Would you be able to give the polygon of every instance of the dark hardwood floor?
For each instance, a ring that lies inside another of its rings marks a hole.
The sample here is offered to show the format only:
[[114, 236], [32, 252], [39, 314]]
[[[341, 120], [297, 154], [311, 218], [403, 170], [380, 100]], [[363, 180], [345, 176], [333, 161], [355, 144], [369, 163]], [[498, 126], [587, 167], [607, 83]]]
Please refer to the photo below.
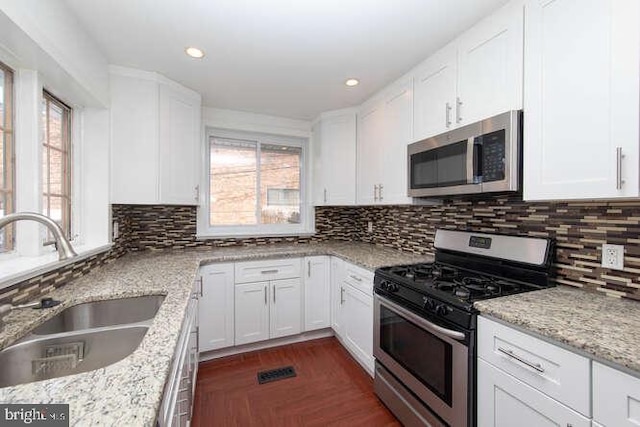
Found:
[[[393, 416], [375, 396], [371, 377], [358, 365], [336, 339], [332, 337], [248, 353], [200, 363], [194, 405], [193, 426], [366, 426], [370, 427], [385, 426], [401, 426]], [[257, 372], [293, 365], [298, 376], [258, 385]]]

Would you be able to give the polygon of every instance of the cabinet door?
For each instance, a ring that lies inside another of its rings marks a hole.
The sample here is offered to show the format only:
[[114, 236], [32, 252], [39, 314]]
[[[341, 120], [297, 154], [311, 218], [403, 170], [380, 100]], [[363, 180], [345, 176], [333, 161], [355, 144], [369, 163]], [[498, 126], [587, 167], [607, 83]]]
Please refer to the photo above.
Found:
[[505, 6], [482, 21], [461, 36], [458, 41], [458, 79], [455, 121], [456, 125], [469, 124], [509, 110], [522, 109], [523, 61], [523, 4], [519, 1], [511, 1]]
[[638, 118], [640, 114], [640, 50], [637, 43], [640, 38], [640, 3], [636, 0], [543, 0], [531, 0], [526, 5], [524, 111], [524, 198], [528, 200], [608, 198], [638, 196]]
[[240, 345], [265, 340], [269, 338], [269, 282], [258, 282], [254, 283], [242, 284], [235, 285], [235, 344]]
[[372, 374], [374, 369], [373, 348], [373, 297], [357, 290], [347, 284], [344, 289], [345, 301], [344, 309], [345, 315], [344, 322], [345, 338], [346, 344], [351, 351], [368, 372]]
[[379, 203], [386, 204], [404, 204], [411, 203], [411, 198], [407, 196], [407, 146], [411, 139], [412, 131], [412, 100], [413, 96], [412, 85], [412, 80], [407, 80], [390, 90], [384, 101], [384, 138], [381, 142], [380, 151], [381, 155], [378, 172], [380, 176], [378, 184], [382, 186], [378, 191]]
[[419, 66], [414, 76], [413, 119], [413, 140], [417, 141], [445, 132], [454, 125], [454, 112], [456, 97], [456, 47], [452, 44], [439, 51]]
[[302, 304], [301, 281], [298, 277], [294, 279], [277, 280], [270, 282], [272, 296], [270, 314], [270, 338], [276, 338], [300, 333], [302, 330]]
[[327, 118], [322, 120], [322, 128], [323, 162], [325, 169], [325, 176], [326, 196], [325, 205], [342, 206], [355, 204], [356, 196], [356, 118], [355, 111], [341, 115]]
[[158, 159], [159, 153], [157, 144], [158, 138], [158, 88], [156, 82], [112, 74], [110, 82], [111, 104], [111, 203], [158, 204]]
[[496, 368], [482, 359], [478, 359], [477, 387], [478, 427], [508, 427], [522, 425], [529, 425], [539, 427], [566, 426], [570, 425], [574, 427], [590, 427], [590, 420], [524, 383]]
[[357, 161], [357, 203], [363, 205], [371, 205], [378, 202], [378, 195], [377, 190], [378, 186], [381, 182], [380, 178], [383, 165], [381, 160], [382, 156], [382, 142], [384, 138], [384, 106], [382, 102], [376, 102], [365, 106], [361, 111], [358, 118]]
[[326, 256], [315, 256], [305, 258], [306, 273], [304, 276], [304, 294], [305, 308], [304, 312], [305, 320], [305, 331], [320, 329], [329, 327], [331, 322], [330, 315], [330, 257]]
[[160, 202], [170, 204], [185, 204], [196, 205], [198, 200], [198, 191], [201, 137], [200, 122], [201, 107], [199, 97], [182, 92], [161, 83], [160, 88], [160, 133], [159, 137], [160, 167], [160, 178], [159, 182]]
[[345, 265], [344, 261], [336, 257], [331, 257], [331, 327], [338, 336], [342, 337], [344, 332], [344, 325], [343, 321], [344, 315], [344, 287]]
[[594, 361], [593, 366], [593, 419], [605, 426], [616, 427], [636, 427], [640, 425], [640, 379], [601, 364]]
[[202, 287], [198, 290], [201, 294], [199, 304], [199, 337], [200, 351], [205, 352], [235, 345], [234, 344], [234, 264], [211, 264], [200, 267], [200, 275], [202, 279]]

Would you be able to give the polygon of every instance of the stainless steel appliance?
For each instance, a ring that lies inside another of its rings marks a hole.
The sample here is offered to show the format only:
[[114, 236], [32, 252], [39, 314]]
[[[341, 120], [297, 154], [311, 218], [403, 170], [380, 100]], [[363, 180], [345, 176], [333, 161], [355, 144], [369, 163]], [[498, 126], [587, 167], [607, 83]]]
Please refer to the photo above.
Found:
[[472, 307], [475, 301], [550, 287], [551, 261], [553, 257], [553, 240], [446, 230], [441, 229], [436, 232], [435, 240], [436, 254], [434, 263], [386, 267], [376, 270], [374, 281], [374, 323], [375, 389], [378, 396], [405, 425], [450, 426], [475, 426], [476, 310]]
[[522, 111], [510, 111], [479, 122], [462, 127], [409, 145], [408, 150], [408, 196], [415, 197], [442, 196], [481, 193], [518, 191], [521, 172], [521, 129]]

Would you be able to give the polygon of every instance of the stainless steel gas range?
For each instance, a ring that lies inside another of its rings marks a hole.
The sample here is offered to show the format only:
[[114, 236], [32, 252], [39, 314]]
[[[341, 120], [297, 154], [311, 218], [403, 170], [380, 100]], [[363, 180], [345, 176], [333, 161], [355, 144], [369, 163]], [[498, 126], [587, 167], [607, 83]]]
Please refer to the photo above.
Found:
[[454, 427], [475, 426], [476, 310], [472, 307], [475, 301], [551, 287], [550, 276], [554, 249], [553, 240], [457, 231], [439, 229], [436, 233], [435, 242], [436, 254], [434, 263], [386, 267], [376, 270], [374, 282], [374, 325], [375, 389], [378, 396], [404, 425], [450, 426]]

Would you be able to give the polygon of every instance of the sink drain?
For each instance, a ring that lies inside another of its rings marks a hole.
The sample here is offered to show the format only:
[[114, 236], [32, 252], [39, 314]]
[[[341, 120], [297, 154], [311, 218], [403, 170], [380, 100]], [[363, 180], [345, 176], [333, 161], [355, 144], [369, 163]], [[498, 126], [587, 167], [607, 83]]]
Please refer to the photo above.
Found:
[[297, 376], [293, 366], [286, 367], [260, 372], [257, 375], [258, 380], [259, 384], [262, 384], [279, 380]]

